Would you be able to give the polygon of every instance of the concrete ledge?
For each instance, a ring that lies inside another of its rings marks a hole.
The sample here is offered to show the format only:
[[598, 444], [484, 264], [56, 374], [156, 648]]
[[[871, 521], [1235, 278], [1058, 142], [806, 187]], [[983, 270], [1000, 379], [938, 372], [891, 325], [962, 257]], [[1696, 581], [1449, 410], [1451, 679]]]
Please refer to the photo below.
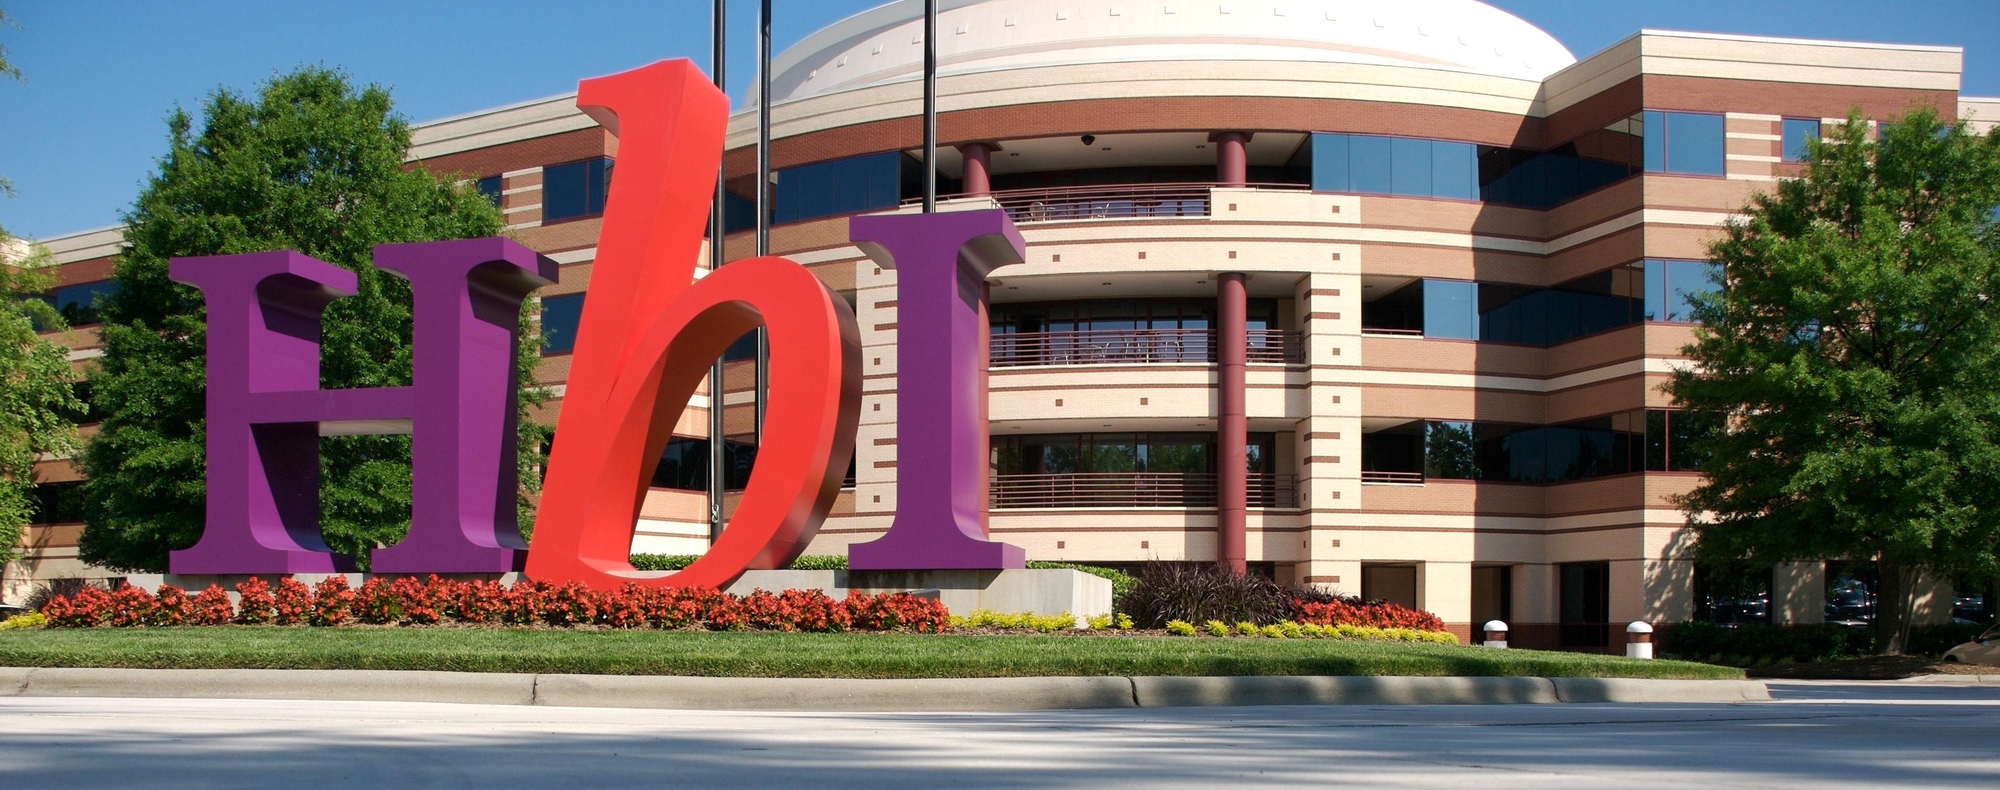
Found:
[[668, 676], [551, 675], [357, 670], [174, 670], [67, 668], [0, 668], [0, 697], [51, 697], [296, 699], [710, 710], [782, 710], [939, 712], [1211, 706], [1311, 705], [1636, 703], [1739, 703], [1771, 699], [1763, 682], [1521, 677], [1357, 677], [1353, 676], [1147, 677], [1067, 677], [920, 679], [717, 678]]
[[1136, 707], [1131, 682], [1122, 677], [910, 679], [729, 678], [577, 675], [541, 675], [535, 701], [537, 705], [588, 707], [626, 707], [700, 710], [943, 711], [1004, 711]]
[[1550, 679], [1560, 700], [1566, 703], [1638, 703], [1661, 702], [1686, 703], [1720, 703], [1769, 701], [1771, 697], [1767, 686], [1762, 681], [1746, 680], [1667, 680], [1655, 679], [1558, 677]]
[[1132, 679], [1140, 707], [1365, 704], [1544, 704], [1561, 702], [1548, 679], [1531, 677], [1377, 677], [1355, 676], [1231, 676], [1227, 677], [1138, 677]]

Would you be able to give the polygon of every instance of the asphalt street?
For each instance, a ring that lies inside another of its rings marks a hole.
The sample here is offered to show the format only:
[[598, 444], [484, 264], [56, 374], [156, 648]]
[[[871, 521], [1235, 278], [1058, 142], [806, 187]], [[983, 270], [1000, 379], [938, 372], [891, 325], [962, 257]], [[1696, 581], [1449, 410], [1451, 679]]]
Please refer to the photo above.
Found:
[[966, 714], [738, 713], [413, 703], [21, 698], [0, 699], [0, 788], [185, 787], [623, 787], [627, 786], [953, 788], [1083, 786], [1206, 787], [1229, 785], [1530, 788], [1683, 787], [2000, 787], [2000, 685], [1773, 683], [1775, 702], [1734, 704], [1382, 706], [1295, 706]]

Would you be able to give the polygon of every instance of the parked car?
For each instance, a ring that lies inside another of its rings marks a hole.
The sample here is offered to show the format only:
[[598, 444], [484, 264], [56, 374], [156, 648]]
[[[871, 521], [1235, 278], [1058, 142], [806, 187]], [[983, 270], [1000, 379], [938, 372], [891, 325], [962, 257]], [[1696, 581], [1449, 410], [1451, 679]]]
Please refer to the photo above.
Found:
[[2000, 666], [2000, 625], [1996, 625], [1982, 633], [1972, 641], [1955, 646], [1945, 653], [1944, 661], [1961, 663]]

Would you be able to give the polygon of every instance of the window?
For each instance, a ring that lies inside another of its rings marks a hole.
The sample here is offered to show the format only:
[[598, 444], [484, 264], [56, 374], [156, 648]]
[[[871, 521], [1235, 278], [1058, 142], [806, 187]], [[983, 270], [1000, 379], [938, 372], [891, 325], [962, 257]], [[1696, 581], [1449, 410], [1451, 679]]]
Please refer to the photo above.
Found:
[[[1205, 433], [1112, 433], [1000, 436], [992, 438], [995, 475], [1141, 472], [1198, 474], [1214, 472], [1215, 434]], [[1250, 473], [1273, 473], [1275, 458], [1275, 433], [1249, 433], [1247, 460]]]
[[1475, 185], [1478, 173], [1474, 144], [1416, 138], [1334, 134], [1315, 134], [1310, 144], [1314, 189], [1323, 192], [1350, 192], [1473, 200], [1480, 198]]
[[1694, 577], [1695, 620], [1729, 625], [1771, 622], [1773, 572], [1771, 568], [1751, 569], [1696, 565]]
[[[670, 439], [662, 454], [650, 481], [651, 487], [693, 491], [707, 491], [709, 479], [709, 441], [704, 438], [675, 437]], [[754, 464], [757, 447], [752, 444], [724, 440], [724, 490], [737, 491], [746, 488]]]
[[543, 297], [542, 302], [541, 329], [543, 337], [542, 350], [544, 354], [568, 353], [573, 350], [585, 298], [583, 294]]
[[613, 160], [606, 158], [596, 158], [545, 168], [543, 190], [543, 221], [548, 222], [599, 215], [604, 212], [613, 169]]
[[1818, 141], [1821, 136], [1819, 120], [1795, 119], [1787, 118], [1782, 120], [1782, 146], [1781, 159], [1785, 162], [1803, 162], [1809, 153], [1809, 142]]
[[809, 164], [778, 171], [774, 175], [774, 200], [772, 222], [777, 224], [895, 207], [900, 201], [905, 156], [901, 152], [894, 151]]
[[1472, 282], [1444, 280], [1425, 280], [1423, 284], [1423, 329], [1425, 338], [1478, 339], [1478, 284]]
[[1723, 175], [1725, 171], [1724, 143], [1724, 116], [1718, 114], [1647, 111], [1642, 113], [1644, 134], [1644, 167], [1649, 172], [1710, 175]]
[[81, 523], [84, 519], [83, 483], [79, 481], [72, 482], [42, 483], [32, 486], [33, 510], [29, 522], [35, 524], [62, 524]]
[[1695, 296], [1714, 292], [1720, 288], [1721, 266], [1709, 262], [1648, 259], [1644, 262], [1645, 294], [1645, 317], [1647, 321], [1690, 323], [1695, 320], [1693, 313]]
[[1309, 170], [1312, 187], [1319, 192], [1379, 194], [1483, 201], [1536, 208], [1548, 208], [1637, 173], [1641, 162], [1640, 122], [1629, 118], [1544, 152], [1441, 140], [1316, 132], [1294, 161], [1296, 166]]
[[101, 319], [99, 308], [101, 301], [113, 295], [119, 286], [116, 279], [58, 287], [44, 299], [56, 309], [71, 326], [98, 323]]
[[1724, 428], [1722, 415], [1711, 413], [1659, 410], [1647, 410], [1646, 415], [1646, 431], [1647, 441], [1645, 470], [1695, 472], [1708, 457], [1696, 451], [1700, 442], [1718, 434]]
[[476, 186], [477, 191], [497, 207], [502, 204], [503, 190], [503, 178], [496, 175], [478, 179]]
[[1609, 640], [1609, 564], [1605, 562], [1564, 564], [1558, 566], [1559, 592], [1559, 643], [1565, 647], [1606, 647]]

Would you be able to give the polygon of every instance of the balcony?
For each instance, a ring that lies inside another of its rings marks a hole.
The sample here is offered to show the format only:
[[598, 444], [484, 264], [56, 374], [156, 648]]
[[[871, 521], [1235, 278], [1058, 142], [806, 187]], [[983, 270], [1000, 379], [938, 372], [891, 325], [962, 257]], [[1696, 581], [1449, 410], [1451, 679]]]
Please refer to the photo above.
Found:
[[[997, 509], [1038, 508], [1068, 508], [1091, 509], [1142, 507], [1211, 509], [1217, 507], [1217, 475], [1213, 473], [1153, 472], [1111, 472], [1105, 473], [1016, 474], [992, 476], [990, 484], [990, 505]], [[1268, 473], [1249, 473], [1247, 484], [1247, 504], [1251, 507], [1276, 508], [1297, 508], [1297, 475]]]
[[[1218, 342], [1215, 329], [1141, 329], [1133, 330], [1091, 330], [1000, 334], [990, 337], [990, 364], [991, 368], [1060, 365], [1149, 364], [1209, 364], [1217, 362]], [[1304, 364], [1304, 348], [1298, 333], [1285, 330], [1247, 329], [1248, 363]]]
[[[944, 195], [943, 199], [990, 199], [1006, 210], [1015, 224], [1098, 220], [1166, 219], [1210, 216], [1212, 190], [1221, 185], [1207, 182], [1191, 183], [1158, 183], [1114, 184], [997, 190], [981, 195]], [[1311, 188], [1304, 184], [1251, 184], [1251, 188], [1301, 191]], [[904, 206], [921, 203], [920, 197], [902, 200]]]

